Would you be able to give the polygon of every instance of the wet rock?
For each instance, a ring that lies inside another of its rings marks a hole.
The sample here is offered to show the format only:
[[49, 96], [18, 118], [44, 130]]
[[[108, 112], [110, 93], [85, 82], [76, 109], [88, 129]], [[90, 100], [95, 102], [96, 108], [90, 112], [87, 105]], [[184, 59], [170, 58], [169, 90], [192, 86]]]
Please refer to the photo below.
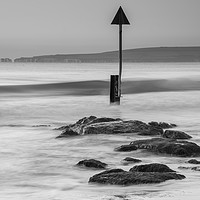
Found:
[[138, 149], [139, 148], [135, 145], [134, 145], [128, 144], [130, 145], [123, 145], [119, 147], [115, 148], [115, 151], [120, 151], [125, 152], [134, 151]]
[[148, 125], [142, 122], [137, 121], [133, 121], [129, 120], [131, 121], [119, 121], [107, 122], [97, 123], [86, 126], [84, 130], [84, 134], [114, 134], [131, 133], [135, 133], [144, 130], [148, 128]]
[[90, 178], [89, 181], [91, 183], [109, 184], [116, 185], [122, 185], [126, 186], [131, 185], [142, 184], [159, 183], [164, 182], [164, 181], [173, 179], [178, 180], [184, 179], [186, 177], [183, 175], [170, 172], [165, 172], [161, 173], [157, 172], [133, 172], [129, 171], [129, 172], [119, 169], [115, 169], [117, 170], [111, 170], [105, 171], [101, 173], [95, 175]]
[[[119, 151], [126, 151], [126, 149], [132, 150], [131, 149], [133, 146], [134, 148], [133, 147], [134, 151], [136, 147], [139, 149], [145, 149], [148, 151], [157, 153], [168, 154], [183, 157], [192, 157], [199, 156], [200, 154], [200, 146], [192, 142], [184, 141], [179, 141], [171, 139], [159, 138], [153, 138], [151, 139], [141, 140], [137, 140], [132, 142], [128, 145], [124, 145], [119, 147], [114, 150]], [[127, 148], [122, 148], [125, 146]]]
[[114, 134], [133, 133], [137, 133], [140, 135], [151, 136], [158, 135], [162, 135], [163, 133], [163, 128], [171, 128], [175, 126], [175, 125], [170, 124], [163, 122], [151, 122], [147, 124], [141, 121], [135, 120], [131, 120], [125, 121], [121, 119], [118, 118], [116, 119], [104, 117], [98, 118], [95, 116], [91, 116], [89, 117], [85, 117], [79, 120], [74, 124], [71, 124], [67, 126], [63, 126], [59, 128], [57, 128], [57, 130], [61, 130], [63, 131], [59, 137], [58, 138], [78, 135], [95, 134]]
[[188, 161], [188, 163], [193, 164], [200, 164], [200, 161], [199, 161], [195, 159], [192, 159]]
[[187, 167], [181, 166], [177, 168], [180, 169], [187, 170], [190, 169], [188, 170], [200, 171], [200, 166], [192, 167]]
[[167, 165], [156, 163], [151, 163], [153, 164], [138, 165], [133, 167], [128, 171], [135, 172], [158, 172], [162, 173], [167, 172], [175, 172], [174, 170], [170, 169]]
[[69, 127], [66, 127], [64, 131], [58, 136], [56, 138], [70, 137], [73, 136], [78, 136], [79, 134], [75, 131]]
[[123, 159], [123, 161], [134, 163], [142, 162], [142, 160], [130, 157], [125, 157], [127, 158]]
[[175, 130], [165, 130], [165, 131], [162, 135], [162, 137], [166, 138], [175, 139], [188, 139], [192, 138], [192, 137], [184, 132]]
[[163, 129], [159, 127], [149, 126], [150, 127], [146, 129], [141, 131], [141, 132], [138, 133], [138, 135], [147, 136], [162, 135], [163, 133]]
[[104, 118], [98, 118], [94, 116], [89, 116], [91, 117], [85, 117], [79, 120], [74, 124], [69, 125], [67, 126], [63, 126], [59, 128], [58, 129], [63, 131], [59, 137], [56, 138], [58, 138], [72, 136], [78, 135], [93, 134], [114, 134], [131, 133], [135, 133], [150, 129], [149, 125], [143, 122], [135, 120], [124, 121], [118, 118], [117, 119], [102, 117]]
[[85, 117], [79, 120], [74, 124], [72, 124], [65, 126], [60, 127], [55, 130], [62, 130], [63, 132], [57, 137], [55, 138], [61, 138], [65, 137], [74, 136], [83, 135], [84, 133], [84, 128], [88, 125], [103, 122], [103, 121], [105, 122], [120, 121], [120, 119], [104, 118], [98, 118], [94, 116], [89, 116], [91, 117]]
[[165, 129], [172, 128], [177, 126], [178, 125], [164, 122], [157, 122], [151, 121], [153, 122], [149, 122], [148, 124], [155, 127], [159, 127], [163, 129]]
[[65, 126], [61, 126], [61, 127], [54, 129], [57, 130], [63, 130], [71, 128], [72, 129], [78, 133], [80, 136], [82, 128], [82, 127], [88, 125], [86, 124], [93, 123], [91, 122], [97, 118], [98, 117], [92, 116], [88, 116], [90, 117], [85, 117], [77, 121], [76, 123]]
[[78, 162], [77, 164], [78, 166], [82, 166], [90, 168], [92, 168], [105, 169], [107, 165], [107, 164], [97, 160], [93, 159], [89, 159], [87, 160], [83, 160]]

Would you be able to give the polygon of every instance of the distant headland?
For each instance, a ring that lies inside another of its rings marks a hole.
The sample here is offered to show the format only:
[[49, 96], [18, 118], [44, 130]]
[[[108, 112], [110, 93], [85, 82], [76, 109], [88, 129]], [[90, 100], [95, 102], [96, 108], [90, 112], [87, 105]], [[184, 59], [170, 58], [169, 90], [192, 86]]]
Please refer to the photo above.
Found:
[[[130, 62], [128, 63], [135, 62], [200, 62], [200, 47], [153, 47], [151, 48], [144, 48], [132, 49], [124, 50], [123, 53], [123, 62]], [[25, 62], [48, 63], [106, 63], [111, 63], [118, 62], [118, 51], [111, 51], [109, 52], [98, 53], [86, 54], [65, 54], [47, 55], [28, 57], [23, 57], [14, 59], [14, 62]]]

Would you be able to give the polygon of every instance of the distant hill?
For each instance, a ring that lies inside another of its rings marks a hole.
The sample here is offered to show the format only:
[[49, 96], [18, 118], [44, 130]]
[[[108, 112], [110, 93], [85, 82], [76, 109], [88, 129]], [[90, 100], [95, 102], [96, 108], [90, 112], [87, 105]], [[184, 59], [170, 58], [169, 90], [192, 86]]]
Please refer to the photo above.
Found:
[[[124, 50], [123, 53], [123, 62], [200, 62], [200, 47], [156, 47], [152, 48], [148, 48], [132, 49]], [[111, 62], [118, 62], [118, 51], [113, 51], [109, 52], [89, 54], [66, 54], [48, 55], [29, 57], [23, 57], [15, 59], [14, 62], [50, 62], [57, 63], [55, 62], [62, 63], [78, 63], [76, 62], [85, 63], [91, 63], [98, 62], [96, 63]]]

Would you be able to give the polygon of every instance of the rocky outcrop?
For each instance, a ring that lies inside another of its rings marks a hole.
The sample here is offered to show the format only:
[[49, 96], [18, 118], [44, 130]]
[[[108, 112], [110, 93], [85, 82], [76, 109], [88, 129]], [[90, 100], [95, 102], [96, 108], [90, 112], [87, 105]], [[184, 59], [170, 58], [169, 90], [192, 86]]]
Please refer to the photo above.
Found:
[[193, 164], [200, 164], [200, 161], [199, 161], [195, 159], [192, 159], [188, 161], [188, 163]]
[[121, 119], [103, 118], [98, 118], [94, 116], [89, 116], [91, 117], [85, 117], [79, 120], [74, 124], [69, 125], [67, 126], [63, 126], [57, 129], [59, 130], [63, 130], [63, 132], [56, 138], [68, 137], [72, 135], [74, 136], [79, 135], [89, 134], [89, 130], [85, 131], [85, 128], [93, 124], [109, 123], [114, 122], [119, 122], [123, 121]]
[[184, 179], [186, 177], [185, 176], [180, 174], [169, 172], [161, 172], [163, 173], [157, 172], [140, 172], [130, 171], [128, 172], [121, 169], [114, 169], [106, 171], [95, 175], [90, 178], [89, 181], [91, 183], [110, 184], [115, 185], [123, 185], [125, 186], [130, 185], [159, 183], [169, 180], [173, 179], [178, 180]]
[[93, 123], [89, 125], [84, 128], [84, 134], [114, 134], [131, 133], [136, 133], [142, 130], [144, 130], [148, 128], [148, 125], [140, 121], [131, 121], [133, 120], [128, 121], [116, 120], [118, 121], [105, 122], [97, 123]]
[[107, 164], [97, 160], [93, 159], [89, 159], [87, 160], [83, 160], [78, 162], [77, 165], [78, 166], [82, 166], [90, 168], [105, 169], [107, 165]]
[[151, 163], [153, 164], [139, 165], [135, 166], [130, 169], [129, 171], [134, 172], [158, 172], [162, 173], [167, 172], [175, 172], [174, 170], [170, 169], [167, 165], [156, 163]]
[[136, 150], [136, 148], [141, 149], [145, 149], [148, 151], [154, 152], [157, 153], [168, 154], [183, 157], [188, 157], [199, 156], [200, 154], [200, 146], [194, 143], [186, 141], [179, 141], [171, 139], [159, 138], [152, 138], [154, 139], [138, 140], [132, 142], [128, 145], [123, 145], [115, 149], [117, 151], [127, 151]]
[[165, 130], [165, 131], [162, 135], [162, 137], [166, 138], [175, 139], [188, 139], [192, 138], [192, 137], [184, 132], [175, 130]]
[[[62, 130], [63, 131], [60, 136], [56, 137], [59, 138], [73, 136], [79, 135], [92, 134], [114, 134], [133, 133], [137, 133], [141, 135], [159, 135], [163, 134], [163, 130], [161, 127], [153, 125], [147, 124], [143, 122], [135, 120], [124, 121], [118, 118], [116, 119], [102, 117], [104, 118], [98, 118], [94, 116], [89, 116], [91, 117], [85, 117], [81, 119], [74, 124], [69, 125], [58, 128], [58, 130]], [[158, 125], [163, 123], [157, 123]]]

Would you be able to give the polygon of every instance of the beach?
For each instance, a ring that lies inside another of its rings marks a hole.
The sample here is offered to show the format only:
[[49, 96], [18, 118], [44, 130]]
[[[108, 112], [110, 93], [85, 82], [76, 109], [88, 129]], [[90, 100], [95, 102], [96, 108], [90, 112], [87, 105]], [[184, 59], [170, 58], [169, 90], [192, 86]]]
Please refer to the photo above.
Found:
[[[187, 199], [196, 200], [200, 194], [198, 187], [200, 175], [198, 171], [184, 170], [177, 167], [183, 166], [187, 167], [194, 166], [186, 162], [191, 158], [184, 158], [166, 155], [158, 155], [143, 151], [129, 152], [119, 152], [113, 151], [116, 147], [144, 137], [129, 133], [114, 135], [87, 135], [79, 137], [60, 139], [54, 139], [62, 132], [54, 128], [73, 123], [84, 117], [92, 116], [119, 118], [126, 120], [140, 120], [146, 123], [153, 121], [178, 124], [175, 129], [183, 131], [191, 135], [190, 141], [200, 145], [200, 126], [199, 122], [200, 116], [200, 83], [200, 63], [125, 63], [123, 67], [121, 106], [109, 105], [109, 80], [111, 74], [118, 74], [118, 64], [112, 63], [83, 63], [48, 64], [32, 63], [0, 63], [0, 138], [1, 142], [0, 149], [1, 162], [0, 171], [0, 199], [26, 199], [33, 200], [37, 199], [60, 200], [68, 199], [73, 200], [106, 200], [131, 199], [142, 200], [157, 199], [170, 200]], [[134, 185], [125, 187], [121, 186], [102, 185], [87, 183], [90, 177], [102, 171], [76, 167], [77, 162], [84, 159], [94, 158], [107, 163], [110, 168], [121, 168], [125, 170], [130, 169], [133, 165], [123, 165], [122, 160], [128, 156], [135, 157], [142, 160], [144, 164], [156, 162], [168, 165], [172, 169], [186, 176], [184, 180], [172, 180], [157, 184]]]

